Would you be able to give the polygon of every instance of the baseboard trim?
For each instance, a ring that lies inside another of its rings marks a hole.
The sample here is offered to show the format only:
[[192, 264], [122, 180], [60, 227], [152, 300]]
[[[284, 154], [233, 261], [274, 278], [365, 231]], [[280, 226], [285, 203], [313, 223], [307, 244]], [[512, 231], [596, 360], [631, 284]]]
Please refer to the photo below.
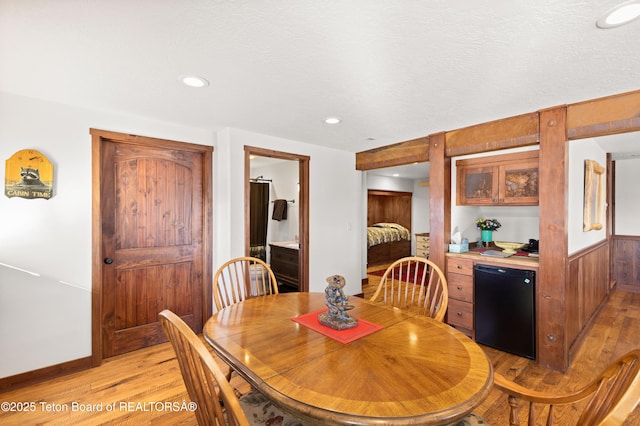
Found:
[[88, 369], [92, 367], [91, 356], [54, 365], [34, 370], [3, 378], [0, 378], [0, 393], [6, 392], [46, 381], [65, 376], [70, 374]]

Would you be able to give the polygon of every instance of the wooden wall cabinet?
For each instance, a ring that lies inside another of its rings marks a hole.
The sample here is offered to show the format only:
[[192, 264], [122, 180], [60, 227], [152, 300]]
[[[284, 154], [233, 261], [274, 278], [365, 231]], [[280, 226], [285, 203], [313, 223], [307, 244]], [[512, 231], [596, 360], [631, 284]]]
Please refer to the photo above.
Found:
[[517, 153], [461, 160], [456, 161], [457, 173], [457, 188], [456, 201], [457, 205], [538, 205], [538, 170], [539, 166], [538, 150]]

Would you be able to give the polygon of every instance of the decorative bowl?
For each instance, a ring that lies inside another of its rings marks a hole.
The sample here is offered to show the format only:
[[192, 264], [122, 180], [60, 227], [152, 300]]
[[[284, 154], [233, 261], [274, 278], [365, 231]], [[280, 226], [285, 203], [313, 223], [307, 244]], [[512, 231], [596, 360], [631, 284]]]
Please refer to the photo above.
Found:
[[523, 248], [526, 244], [527, 243], [511, 242], [494, 241], [494, 243], [497, 247], [502, 248], [504, 253], [514, 253], [519, 249]]

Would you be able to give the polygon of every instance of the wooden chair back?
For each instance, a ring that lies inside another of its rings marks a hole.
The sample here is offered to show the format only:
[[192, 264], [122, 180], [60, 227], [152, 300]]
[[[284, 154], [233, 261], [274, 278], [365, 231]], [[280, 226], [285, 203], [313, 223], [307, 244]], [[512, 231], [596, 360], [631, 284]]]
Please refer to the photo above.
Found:
[[219, 268], [214, 276], [213, 285], [214, 300], [218, 310], [236, 303], [251, 297], [270, 294], [278, 294], [278, 287], [276, 278], [268, 264], [260, 259], [252, 257], [240, 257], [228, 261]]
[[548, 406], [547, 419], [546, 425], [553, 425], [554, 406], [570, 404], [589, 399], [575, 425], [582, 425], [596, 426], [622, 425], [624, 421], [635, 408], [640, 399], [640, 350], [632, 350], [614, 362], [608, 367], [595, 379], [586, 386], [574, 392], [563, 394], [535, 391], [528, 389], [513, 382], [498, 373], [494, 373], [494, 381], [495, 387], [509, 395], [508, 400], [510, 408], [510, 426], [520, 425], [519, 414], [519, 401], [523, 400], [529, 402], [528, 426], [536, 425], [536, 408]]
[[249, 422], [232, 387], [228, 382], [213, 357], [204, 344], [182, 319], [169, 310], [163, 310], [159, 315], [162, 327], [173, 347], [177, 357], [184, 382], [191, 400], [197, 404], [197, 408], [194, 412], [200, 426], [213, 425], [247, 426]]
[[448, 302], [448, 290], [446, 278], [442, 271], [436, 264], [425, 258], [419, 257], [406, 257], [393, 262], [387, 269], [382, 277], [377, 289], [370, 301], [379, 302], [428, 316], [439, 321], [443, 321], [446, 313]]

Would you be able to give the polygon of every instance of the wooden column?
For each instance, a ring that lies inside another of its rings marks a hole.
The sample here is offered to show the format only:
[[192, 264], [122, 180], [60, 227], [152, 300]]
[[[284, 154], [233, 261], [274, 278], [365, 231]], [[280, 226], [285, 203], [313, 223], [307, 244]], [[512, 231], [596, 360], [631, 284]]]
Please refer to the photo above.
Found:
[[565, 131], [566, 127], [566, 106], [540, 111], [540, 140], [539, 215], [540, 254], [539, 265], [539, 273], [536, 281], [537, 291], [536, 297], [538, 360], [540, 365], [565, 372], [568, 367], [569, 344], [566, 337], [567, 311], [565, 292], [568, 273], [567, 259], [568, 247], [567, 223], [568, 183], [568, 144]]
[[446, 270], [445, 259], [446, 248], [449, 241], [451, 230], [451, 159], [445, 155], [445, 132], [429, 135], [430, 190], [430, 260], [437, 264], [441, 269]]

